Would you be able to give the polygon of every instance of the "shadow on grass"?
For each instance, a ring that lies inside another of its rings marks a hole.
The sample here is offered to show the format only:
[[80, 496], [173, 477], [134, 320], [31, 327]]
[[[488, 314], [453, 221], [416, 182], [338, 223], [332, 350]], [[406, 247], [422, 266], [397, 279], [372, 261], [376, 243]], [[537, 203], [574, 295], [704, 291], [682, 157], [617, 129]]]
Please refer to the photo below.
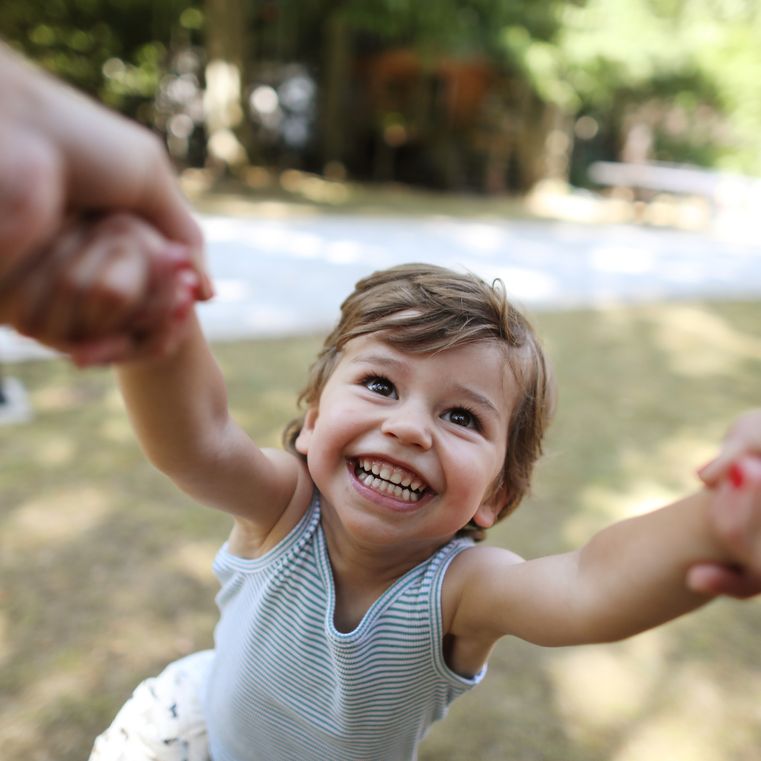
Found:
[[[3, 579], [0, 621], [0, 745], [7, 761], [80, 761], [136, 683], [175, 657], [210, 645], [216, 618], [211, 560], [230, 528], [227, 516], [193, 505], [145, 463], [135, 445], [108, 371], [79, 374], [63, 363], [49, 361], [13, 368], [28, 388], [37, 418], [28, 426], [0, 428], [0, 573]], [[694, 468], [709, 457], [731, 418], [759, 401], [761, 338], [749, 327], [761, 324], [761, 305], [682, 303], [536, 316], [559, 378], [560, 407], [530, 501], [494, 531], [491, 540], [531, 557], [576, 546], [598, 528], [644, 505], [653, 507], [695, 489]], [[760, 605], [719, 602], [660, 629], [614, 645], [546, 650], [517, 641], [502, 641], [495, 651], [485, 683], [454, 704], [448, 719], [435, 727], [421, 749], [421, 761], [555, 761], [643, 761], [666, 757], [702, 761], [752, 761], [761, 745], [761, 677], [757, 660]], [[314, 338], [218, 345], [215, 350], [226, 376], [235, 417], [263, 444], [276, 445], [318, 344]]]

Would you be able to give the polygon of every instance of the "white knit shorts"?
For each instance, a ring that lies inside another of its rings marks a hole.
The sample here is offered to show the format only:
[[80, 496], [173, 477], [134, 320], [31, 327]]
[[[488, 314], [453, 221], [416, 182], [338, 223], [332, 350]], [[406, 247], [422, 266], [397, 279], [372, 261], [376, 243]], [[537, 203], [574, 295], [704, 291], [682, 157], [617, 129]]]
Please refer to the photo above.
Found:
[[206, 729], [202, 708], [201, 697], [214, 653], [208, 650], [192, 654], [170, 664], [156, 677], [147, 679], [138, 685], [130, 698], [119, 711], [109, 728], [96, 739], [89, 761], [210, 761]]

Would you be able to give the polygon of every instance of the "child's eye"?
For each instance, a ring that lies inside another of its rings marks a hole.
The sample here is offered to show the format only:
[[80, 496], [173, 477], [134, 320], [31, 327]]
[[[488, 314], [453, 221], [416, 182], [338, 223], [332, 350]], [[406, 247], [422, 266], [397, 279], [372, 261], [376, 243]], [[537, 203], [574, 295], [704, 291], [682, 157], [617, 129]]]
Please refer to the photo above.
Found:
[[396, 390], [393, 384], [386, 378], [382, 376], [370, 376], [362, 380], [362, 384], [370, 391], [383, 396], [396, 398]]
[[472, 413], [466, 409], [462, 408], [454, 408], [446, 412], [443, 417], [455, 425], [478, 430], [480, 426], [478, 418]]

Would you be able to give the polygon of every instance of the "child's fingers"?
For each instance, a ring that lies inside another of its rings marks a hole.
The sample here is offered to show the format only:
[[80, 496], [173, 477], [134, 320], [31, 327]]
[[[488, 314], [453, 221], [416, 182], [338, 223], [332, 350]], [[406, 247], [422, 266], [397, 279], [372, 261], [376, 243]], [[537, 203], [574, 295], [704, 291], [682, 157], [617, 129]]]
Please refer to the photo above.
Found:
[[[135, 331], [137, 318], [156, 297], [155, 291], [170, 287], [163, 282], [157, 282], [153, 273], [156, 268], [171, 272], [181, 258], [176, 245], [170, 244], [143, 221], [123, 215], [114, 215], [100, 221], [89, 228], [87, 239], [81, 243], [76, 262], [67, 275], [64, 288], [60, 288], [58, 296], [63, 308], [73, 310], [76, 301], [76, 322], [72, 320], [66, 338], [71, 341], [81, 341]], [[79, 299], [72, 299], [72, 294], [78, 295]]]
[[141, 220], [125, 215], [113, 215], [102, 220], [91, 229], [88, 244], [97, 268], [88, 272], [89, 281], [83, 280], [81, 286], [88, 294], [84, 316], [90, 335], [107, 334], [127, 327], [133, 316], [143, 308], [146, 301], [151, 298], [151, 270], [153, 260], [162, 256], [167, 243], [162, 236]]
[[166, 319], [151, 325], [149, 330], [138, 330], [94, 341], [85, 346], [79, 344], [71, 353], [73, 361], [80, 367], [141, 360], [165, 356], [174, 351], [186, 334], [190, 324], [188, 317], [196, 298], [197, 277], [191, 269], [179, 274], [176, 281], [172, 283], [173, 289], [168, 300], [168, 309]]
[[149, 357], [155, 357], [164, 356], [172, 352], [179, 344], [185, 335], [189, 324], [188, 316], [197, 297], [198, 287], [198, 278], [194, 270], [186, 269], [177, 273], [176, 278], [172, 284], [172, 291], [166, 303], [168, 311], [160, 323], [154, 323], [151, 330], [146, 333], [140, 349], [140, 356]]
[[173, 252], [171, 244], [167, 249], [166, 256], [153, 259], [151, 263], [151, 275], [150, 298], [146, 299], [132, 324], [134, 333], [143, 335], [146, 343], [157, 344], [165, 340], [164, 334], [172, 332], [174, 323], [186, 313], [198, 296], [199, 288], [198, 274], [189, 266], [186, 250]]
[[12, 290], [3, 301], [2, 320], [20, 331], [58, 350], [73, 354], [78, 363], [87, 365], [118, 361], [165, 352], [178, 342], [180, 318], [189, 310], [201, 287], [199, 277], [192, 267], [188, 247], [169, 242], [143, 221], [124, 215], [112, 215], [97, 221], [73, 218], [44, 252], [39, 266], [29, 266], [17, 277]]
[[[82, 236], [77, 236], [69, 242], [68, 250], [57, 256], [58, 273], [56, 277], [49, 279], [45, 307], [38, 322], [37, 332], [51, 340], [61, 340], [71, 342], [95, 339], [109, 332], [109, 322], [112, 318], [112, 311], [97, 307], [103, 298], [103, 290], [98, 282], [102, 274], [110, 265], [103, 252]], [[113, 299], [110, 304], [115, 312], [117, 305]]]
[[18, 313], [15, 325], [23, 332], [49, 345], [91, 340], [113, 332], [144, 297], [147, 281], [148, 244], [138, 227], [121, 225], [88, 224], [73, 219], [46, 251], [44, 259], [18, 286], [16, 293]]
[[78, 367], [83, 368], [119, 362], [129, 358], [134, 351], [134, 342], [132, 336], [126, 332], [90, 341], [77, 343], [61, 349], [67, 352]]

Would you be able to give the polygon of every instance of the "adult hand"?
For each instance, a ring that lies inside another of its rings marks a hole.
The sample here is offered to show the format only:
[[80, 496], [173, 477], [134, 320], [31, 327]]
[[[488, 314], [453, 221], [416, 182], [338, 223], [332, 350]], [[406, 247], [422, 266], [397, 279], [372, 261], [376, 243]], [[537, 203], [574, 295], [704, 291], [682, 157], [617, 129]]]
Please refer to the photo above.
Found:
[[701, 475], [708, 469], [709, 475], [716, 473], [716, 479], [711, 480], [713, 499], [708, 514], [710, 524], [720, 541], [730, 549], [737, 560], [738, 566], [724, 566], [716, 564], [699, 564], [688, 570], [687, 584], [695, 592], [710, 595], [722, 594], [740, 598], [751, 597], [761, 592], [761, 470], [761, 457], [746, 452], [757, 452], [760, 412], [754, 411], [743, 416], [732, 426], [719, 456], [708, 467], [701, 470]]
[[199, 299], [211, 298], [212, 288], [203, 261], [203, 235], [179, 189], [161, 142], [149, 131], [99, 105], [35, 67], [0, 43], [0, 165], [0, 284], [11, 278], [15, 268], [54, 238], [69, 213], [113, 210], [134, 213], [150, 223], [169, 240], [185, 246], [200, 282]]
[[101, 218], [71, 219], [47, 248], [40, 251], [25, 270], [25, 276], [15, 278], [13, 288], [0, 296], [0, 320], [52, 348], [69, 355], [80, 366], [125, 361], [168, 354], [181, 340], [188, 326], [186, 318], [196, 297], [199, 281], [181, 252], [141, 218], [127, 214], [112, 214]]
[[761, 456], [761, 409], [753, 409], [744, 413], [733, 422], [724, 438], [718, 455], [698, 471], [698, 475], [707, 487], [716, 487], [724, 478], [737, 479], [738, 471], [733, 471], [737, 466], [737, 459], [746, 454], [755, 454]]
[[708, 596], [717, 596], [722, 595], [742, 599], [746, 599], [761, 593], [761, 576], [747, 571], [739, 567], [726, 566], [706, 563], [693, 566], [688, 570], [687, 579], [687, 587], [696, 593]]

